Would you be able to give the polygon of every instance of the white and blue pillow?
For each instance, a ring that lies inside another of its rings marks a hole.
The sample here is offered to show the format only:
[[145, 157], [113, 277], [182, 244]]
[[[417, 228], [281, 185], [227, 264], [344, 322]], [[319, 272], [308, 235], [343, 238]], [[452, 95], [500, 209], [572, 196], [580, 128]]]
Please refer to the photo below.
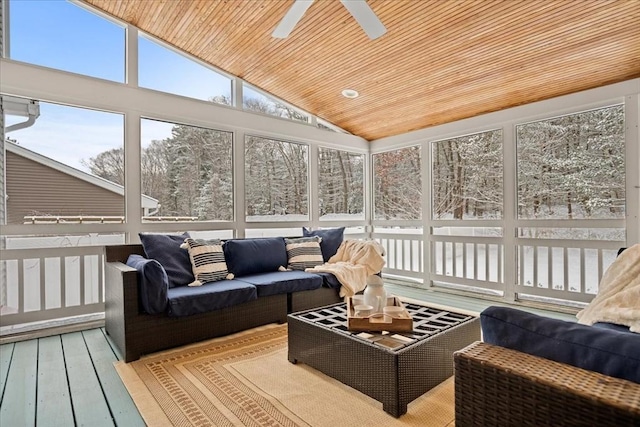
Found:
[[187, 249], [190, 258], [195, 279], [189, 286], [199, 286], [205, 283], [234, 278], [233, 274], [229, 273], [225, 259], [222, 240], [214, 239], [209, 240], [186, 238], [180, 248]]
[[294, 270], [304, 270], [324, 263], [320, 243], [323, 239], [317, 236], [310, 237], [294, 238], [293, 239], [285, 238], [285, 243], [288, 260], [288, 268]]

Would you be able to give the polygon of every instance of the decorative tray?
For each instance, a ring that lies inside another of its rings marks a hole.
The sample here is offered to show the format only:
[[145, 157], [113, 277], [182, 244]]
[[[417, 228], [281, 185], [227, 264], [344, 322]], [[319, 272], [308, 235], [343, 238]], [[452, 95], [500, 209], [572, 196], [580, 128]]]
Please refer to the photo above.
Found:
[[401, 301], [397, 297], [393, 297], [393, 305], [404, 309], [397, 314], [389, 315], [381, 313], [377, 313], [366, 316], [356, 316], [352, 298], [348, 296], [347, 301], [347, 326], [350, 331], [379, 331], [402, 332], [409, 332], [413, 330], [413, 320]]

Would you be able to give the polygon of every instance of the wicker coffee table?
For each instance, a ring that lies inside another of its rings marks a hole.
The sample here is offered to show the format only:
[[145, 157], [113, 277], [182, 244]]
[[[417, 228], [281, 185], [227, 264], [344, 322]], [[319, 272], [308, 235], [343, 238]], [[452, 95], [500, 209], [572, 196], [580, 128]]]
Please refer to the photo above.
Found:
[[341, 303], [320, 308], [295, 313], [288, 315], [288, 360], [293, 363], [302, 362], [381, 402], [385, 411], [396, 417], [406, 414], [409, 403], [446, 379], [453, 375], [453, 353], [480, 339], [480, 328], [479, 319], [473, 316], [411, 303], [404, 304], [413, 319], [413, 331], [400, 333], [382, 333], [352, 332], [347, 329], [347, 319], [346, 304]]

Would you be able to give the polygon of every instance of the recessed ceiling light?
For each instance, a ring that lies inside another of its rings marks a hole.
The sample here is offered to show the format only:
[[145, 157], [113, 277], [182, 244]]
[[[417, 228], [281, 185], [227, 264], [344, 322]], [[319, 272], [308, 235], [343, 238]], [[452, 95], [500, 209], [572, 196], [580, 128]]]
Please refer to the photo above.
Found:
[[350, 89], [346, 89], [342, 91], [342, 95], [347, 98], [355, 98], [359, 96], [359, 94], [356, 90]]

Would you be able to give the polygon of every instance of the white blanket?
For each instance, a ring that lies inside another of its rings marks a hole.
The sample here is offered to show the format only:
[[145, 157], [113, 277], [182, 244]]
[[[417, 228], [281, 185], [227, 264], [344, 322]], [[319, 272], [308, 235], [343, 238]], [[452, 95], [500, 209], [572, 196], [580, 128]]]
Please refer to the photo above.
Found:
[[340, 297], [352, 296], [366, 287], [366, 281], [368, 276], [375, 274], [381, 271], [385, 264], [384, 256], [384, 249], [377, 241], [348, 240], [344, 240], [338, 249], [336, 254], [329, 259], [327, 263], [312, 268], [308, 268], [304, 271], [311, 272], [325, 272], [332, 273], [341, 284]]
[[629, 326], [632, 332], [640, 333], [640, 244], [636, 244], [622, 252], [609, 267], [600, 281], [598, 293], [586, 308], [577, 313], [578, 322], [589, 325], [599, 322], [609, 322]]

